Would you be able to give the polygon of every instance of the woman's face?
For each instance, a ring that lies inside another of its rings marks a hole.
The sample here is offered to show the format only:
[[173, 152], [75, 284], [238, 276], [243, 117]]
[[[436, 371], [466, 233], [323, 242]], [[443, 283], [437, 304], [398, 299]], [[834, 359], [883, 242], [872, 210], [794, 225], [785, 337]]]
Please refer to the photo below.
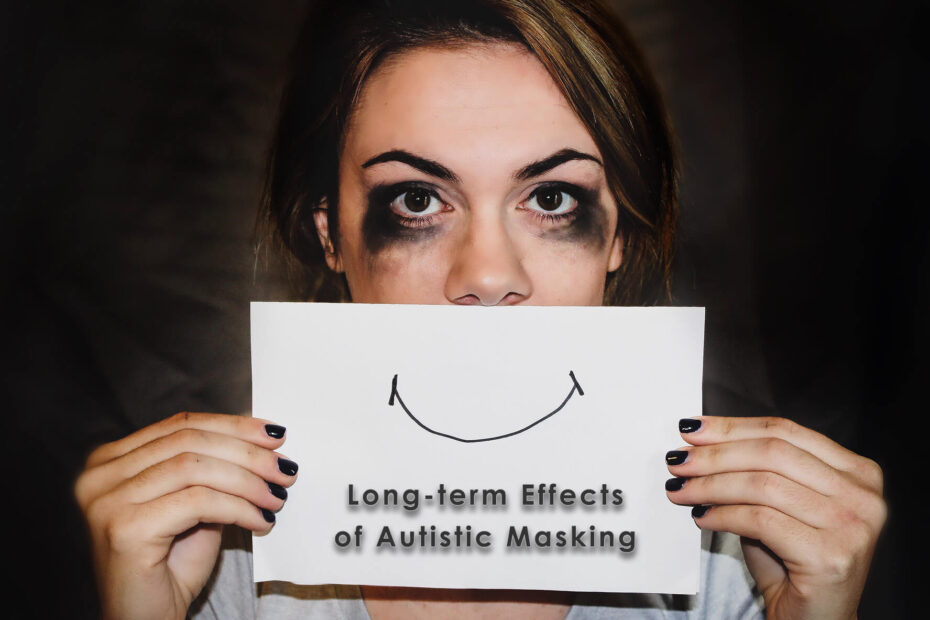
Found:
[[345, 273], [353, 301], [369, 303], [595, 305], [602, 303], [606, 274], [620, 266], [622, 242], [616, 234], [617, 208], [609, 192], [599, 150], [540, 62], [520, 46], [499, 44], [446, 49], [424, 48], [402, 53], [369, 76], [348, 130], [339, 170], [338, 240], [330, 245], [325, 212], [316, 212], [315, 221], [324, 246], [337, 249], [326, 256], [330, 267]]

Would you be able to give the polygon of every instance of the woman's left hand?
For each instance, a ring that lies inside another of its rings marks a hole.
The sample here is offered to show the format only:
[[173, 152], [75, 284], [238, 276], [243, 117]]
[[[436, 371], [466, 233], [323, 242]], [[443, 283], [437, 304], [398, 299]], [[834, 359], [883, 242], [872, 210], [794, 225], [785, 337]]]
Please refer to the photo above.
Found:
[[[682, 436], [691, 446], [667, 453], [668, 470], [678, 478], [667, 482], [668, 496], [673, 503], [696, 506], [692, 513], [699, 528], [741, 535], [746, 563], [765, 599], [768, 618], [855, 618], [878, 535], [886, 518], [886, 505], [882, 497], [883, 475], [879, 465], [846, 449], [821, 434], [782, 418], [737, 418], [704, 416], [681, 421]], [[683, 480], [683, 487], [672, 491]], [[699, 423], [694, 431], [686, 429]]]

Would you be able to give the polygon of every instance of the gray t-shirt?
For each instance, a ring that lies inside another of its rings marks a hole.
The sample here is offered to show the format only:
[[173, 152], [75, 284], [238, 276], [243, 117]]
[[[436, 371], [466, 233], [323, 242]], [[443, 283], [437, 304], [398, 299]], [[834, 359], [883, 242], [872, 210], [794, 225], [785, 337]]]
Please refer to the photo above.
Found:
[[[344, 585], [300, 586], [284, 582], [253, 583], [250, 536], [238, 527], [226, 527], [223, 546], [213, 575], [199, 598], [194, 602], [188, 615], [195, 620], [247, 620], [315, 618], [353, 620], [370, 620], [359, 586]], [[627, 618], [703, 619], [764, 618], [763, 601], [744, 563], [738, 536], [704, 531], [702, 536], [700, 592], [697, 596], [644, 594], [578, 593], [566, 620], [617, 620]]]

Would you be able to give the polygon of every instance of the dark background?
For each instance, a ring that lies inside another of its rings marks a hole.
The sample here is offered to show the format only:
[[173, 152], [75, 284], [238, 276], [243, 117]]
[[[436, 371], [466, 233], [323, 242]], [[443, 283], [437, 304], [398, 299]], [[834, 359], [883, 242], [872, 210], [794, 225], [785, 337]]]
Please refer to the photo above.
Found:
[[[6, 3], [0, 11], [3, 77], [0, 278], [5, 313], [0, 398], [3, 420], [8, 586], [22, 617], [95, 617], [96, 604], [83, 527], [71, 497], [71, 483], [89, 449], [181, 410], [238, 412], [249, 410], [248, 300], [284, 298], [279, 282], [255, 267], [251, 246], [252, 225], [285, 61], [306, 3], [172, 0], [116, 3]], [[911, 497], [921, 478], [914, 472], [927, 420], [923, 379], [928, 376], [927, 204], [922, 189], [927, 167], [927, 75], [921, 48], [928, 16], [916, 3], [758, 3], [619, 0], [617, 4], [659, 75], [682, 143], [682, 247], [676, 282], [677, 304], [707, 306], [705, 411], [713, 415], [781, 414], [817, 429], [883, 465], [891, 514], [860, 610], [862, 617], [903, 616], [920, 605], [914, 592], [923, 563], [913, 548], [926, 520]]]

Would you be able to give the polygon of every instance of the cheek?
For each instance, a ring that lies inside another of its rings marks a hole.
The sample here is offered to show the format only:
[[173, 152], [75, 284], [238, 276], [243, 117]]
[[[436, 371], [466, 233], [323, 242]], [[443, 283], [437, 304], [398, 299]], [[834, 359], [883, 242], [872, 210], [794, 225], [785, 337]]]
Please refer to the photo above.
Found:
[[607, 253], [596, 240], [592, 245], [559, 243], [541, 243], [537, 240], [532, 246], [526, 250], [524, 264], [532, 282], [534, 293], [532, 303], [542, 305], [589, 306], [602, 304], [606, 277]]
[[533, 282], [534, 290], [534, 305], [602, 305], [616, 218], [609, 210], [600, 208], [592, 210], [563, 231], [538, 235], [524, 230], [521, 241], [525, 267]]
[[364, 248], [345, 257], [347, 278], [353, 301], [363, 303], [439, 304], [445, 302], [444, 287], [449, 268], [448, 263], [449, 250], [442, 241], [438, 239], [427, 243], [389, 245], [376, 252], [371, 252]]
[[[342, 243], [341, 252], [352, 299], [361, 303], [396, 303], [437, 304], [448, 303], [445, 293], [447, 280], [457, 260], [466, 260], [460, 253], [467, 232], [452, 226], [431, 237], [414, 242], [387, 243], [372, 249], [366, 237], [363, 222], [359, 219], [342, 229]], [[575, 227], [562, 234], [541, 234], [525, 224], [525, 220], [511, 221], [507, 232], [520, 262], [530, 279], [533, 293], [526, 303], [533, 305], [601, 305], [603, 298], [609, 250], [609, 217], [592, 225]]]

